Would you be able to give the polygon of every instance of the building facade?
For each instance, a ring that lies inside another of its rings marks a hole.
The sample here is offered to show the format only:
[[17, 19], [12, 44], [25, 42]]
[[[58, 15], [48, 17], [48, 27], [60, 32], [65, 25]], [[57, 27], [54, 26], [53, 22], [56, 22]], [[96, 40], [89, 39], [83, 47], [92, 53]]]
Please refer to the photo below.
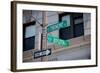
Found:
[[[69, 45], [65, 47], [61, 45], [63, 43], [58, 41], [59, 43], [58, 45], [56, 42], [56, 44], [52, 42], [48, 42], [48, 37], [45, 37], [46, 40], [47, 38], [47, 43], [46, 45], [48, 50], [50, 47], [51, 51], [51, 55], [47, 56], [44, 57], [48, 58], [43, 60], [44, 61], [57, 61], [78, 60], [87, 59], [91, 59], [91, 22], [91, 15], [88, 13], [80, 13], [64, 12], [58, 12], [46, 11], [46, 20], [47, 24], [46, 29], [49, 26], [54, 25], [58, 23], [58, 24], [63, 21], [67, 21], [67, 27], [58, 29], [51, 32], [47, 32], [47, 36], [50, 35], [59, 39], [64, 40], [64, 41], [69, 40]], [[42, 49], [42, 43], [41, 41], [43, 40], [41, 34], [42, 36], [43, 30], [43, 11], [35, 11], [27, 10], [23, 10], [23, 62], [40, 62], [42, 61], [42, 57], [35, 59], [34, 56], [34, 52], [43, 50]]]

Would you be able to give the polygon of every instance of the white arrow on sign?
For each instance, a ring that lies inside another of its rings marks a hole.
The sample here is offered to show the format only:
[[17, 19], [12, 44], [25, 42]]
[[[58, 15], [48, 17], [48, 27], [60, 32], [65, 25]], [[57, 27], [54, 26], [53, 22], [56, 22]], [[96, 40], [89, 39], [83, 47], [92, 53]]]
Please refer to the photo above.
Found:
[[46, 54], [47, 56], [50, 52], [50, 50], [46, 50]]

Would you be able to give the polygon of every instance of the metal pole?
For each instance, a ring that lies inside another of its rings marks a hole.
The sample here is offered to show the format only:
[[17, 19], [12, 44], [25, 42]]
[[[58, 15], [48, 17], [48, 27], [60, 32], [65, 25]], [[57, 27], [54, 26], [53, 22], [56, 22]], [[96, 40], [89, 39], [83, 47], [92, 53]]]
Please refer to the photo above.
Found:
[[[42, 42], [41, 45], [42, 43], [41, 50], [46, 50], [47, 48], [47, 12], [45, 11], [42, 12], [42, 18], [43, 16], [42, 21], [42, 40], [41, 38]], [[42, 56], [41, 61], [47, 61], [47, 56], [43, 57]]]

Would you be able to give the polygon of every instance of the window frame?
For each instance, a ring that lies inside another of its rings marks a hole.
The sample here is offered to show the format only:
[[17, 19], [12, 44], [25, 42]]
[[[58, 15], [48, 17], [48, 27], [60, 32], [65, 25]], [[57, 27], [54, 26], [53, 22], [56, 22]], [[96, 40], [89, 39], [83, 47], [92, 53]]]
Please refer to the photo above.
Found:
[[[75, 31], [74, 26], [77, 25], [76, 23], [75, 25], [75, 19], [77, 19], [82, 18], [83, 20], [83, 14], [84, 13], [79, 13], [81, 14], [82, 14], [82, 17], [80, 14], [78, 17], [74, 17], [74, 13], [76, 15], [77, 13], [78, 15], [78, 13], [68, 12], [62, 12], [64, 13], [60, 13], [59, 16], [59, 22], [62, 21], [63, 16], [71, 15], [70, 16], [70, 27], [69, 28], [71, 29], [71, 37], [67, 39], [69, 39], [76, 38], [74, 32], [75, 34], [74, 29]], [[62, 29], [65, 29], [63, 28], [59, 30], [59, 38], [61, 38], [62, 39], [60, 34]], [[82, 22], [83, 28], [83, 36], [84, 34], [84, 21]], [[64, 28], [67, 29], [68, 27]], [[81, 23], [77, 23], [79, 24]], [[79, 37], [78, 35], [77, 37]]]
[[[23, 26], [23, 51], [28, 51], [24, 49], [25, 47], [25, 39], [30, 39], [28, 38], [36, 37], [34, 36], [26, 38], [25, 37], [26, 33], [25, 35], [26, 31], [26, 28], [33, 25], [36, 25], [36, 21], [30, 21], [32, 22], [24, 23]], [[34, 46], [35, 48], [35, 43]], [[29, 48], [29, 50], [30, 50], [30, 49]]]

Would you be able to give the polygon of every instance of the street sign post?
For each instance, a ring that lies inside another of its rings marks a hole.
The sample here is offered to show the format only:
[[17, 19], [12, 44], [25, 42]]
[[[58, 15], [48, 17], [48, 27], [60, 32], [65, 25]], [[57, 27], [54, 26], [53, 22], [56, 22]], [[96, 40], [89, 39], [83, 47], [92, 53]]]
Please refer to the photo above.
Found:
[[63, 40], [58, 38], [51, 35], [48, 35], [47, 40], [48, 38], [48, 42], [59, 45], [64, 47], [68, 47], [70, 44], [70, 40]]
[[69, 25], [68, 26], [67, 21], [63, 20], [65, 21], [58, 22], [60, 23], [53, 24], [47, 27], [47, 31], [48, 33], [59, 29], [62, 28], [68, 27]]
[[45, 49], [47, 50], [43, 50], [34, 52], [34, 59], [46, 56], [51, 55], [51, 49]]

